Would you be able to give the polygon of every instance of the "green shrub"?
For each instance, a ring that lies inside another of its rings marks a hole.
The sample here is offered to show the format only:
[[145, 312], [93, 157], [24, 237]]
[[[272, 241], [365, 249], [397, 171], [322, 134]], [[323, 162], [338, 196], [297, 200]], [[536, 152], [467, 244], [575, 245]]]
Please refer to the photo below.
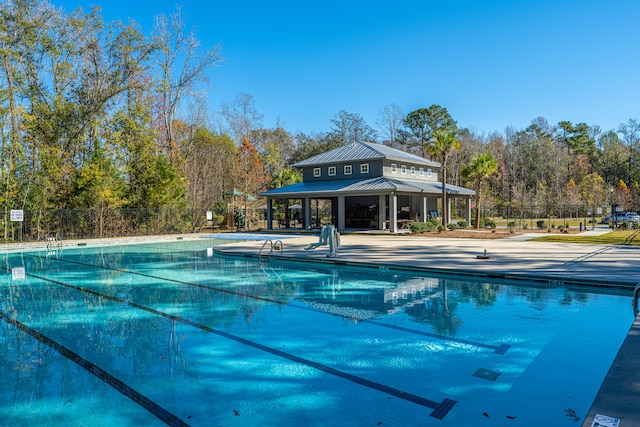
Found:
[[446, 225], [449, 230], [455, 230], [459, 228], [458, 224], [454, 223], [450, 223]]
[[629, 228], [629, 223], [626, 219], [622, 221], [618, 224], [619, 229], [625, 230]]
[[437, 231], [440, 232], [444, 231], [445, 229], [445, 228], [442, 224], [438, 224], [437, 227]]
[[484, 226], [485, 227], [493, 229], [497, 228], [496, 227], [496, 222], [490, 219], [485, 219]]
[[542, 229], [547, 228], [546, 223], [544, 220], [538, 220], [536, 223], [536, 225], [538, 229]]
[[410, 229], [412, 233], [420, 233], [429, 232], [435, 229], [436, 225], [435, 223], [431, 221], [426, 221], [428, 222], [411, 222], [409, 225]]
[[469, 227], [469, 223], [466, 221], [464, 220], [462, 220], [457, 222], [458, 228], [462, 229], [467, 228]]

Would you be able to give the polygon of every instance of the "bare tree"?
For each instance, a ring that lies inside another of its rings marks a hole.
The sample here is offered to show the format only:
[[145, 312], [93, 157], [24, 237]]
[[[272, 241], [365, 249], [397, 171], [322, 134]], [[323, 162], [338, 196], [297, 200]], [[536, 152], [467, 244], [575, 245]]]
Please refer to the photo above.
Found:
[[383, 143], [387, 144], [395, 148], [406, 149], [400, 132], [403, 126], [405, 116], [398, 104], [394, 103], [384, 107], [379, 113], [376, 123], [381, 131], [384, 139]]
[[171, 160], [176, 150], [174, 130], [174, 122], [178, 106], [184, 94], [194, 90], [198, 83], [209, 83], [206, 73], [207, 69], [219, 65], [222, 61], [220, 45], [216, 45], [200, 54], [199, 49], [201, 44], [193, 31], [186, 31], [181, 8], [178, 7], [175, 13], [169, 16], [163, 14], [156, 17], [154, 26], [155, 40], [158, 50], [157, 63], [160, 69], [159, 87], [161, 124], [164, 137], [164, 144]]
[[[255, 106], [255, 102], [253, 96], [247, 93], [238, 93], [231, 103], [222, 102], [221, 114], [225, 119], [229, 126], [234, 140], [236, 144], [241, 145], [245, 137], [249, 139], [254, 131], [262, 127], [262, 123], [263, 115], [258, 112]], [[255, 141], [250, 140], [251, 144], [255, 144]]]

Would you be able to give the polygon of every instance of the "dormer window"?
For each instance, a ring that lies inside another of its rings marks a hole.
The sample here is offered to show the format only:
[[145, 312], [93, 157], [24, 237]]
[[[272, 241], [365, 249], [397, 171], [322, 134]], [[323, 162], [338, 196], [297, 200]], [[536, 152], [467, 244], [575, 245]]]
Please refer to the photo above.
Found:
[[401, 168], [401, 174], [404, 174], [402, 175], [406, 174], [406, 165], [402, 165]]
[[414, 176], [416, 172], [415, 167], [413, 166], [411, 166], [410, 171], [411, 175]]
[[397, 173], [397, 165], [394, 163], [392, 163], [391, 166], [391, 173]]
[[344, 168], [344, 175], [351, 175], [352, 173], [352, 165], [345, 165]]
[[369, 165], [368, 163], [365, 163], [361, 164], [361, 172], [362, 174], [366, 174], [369, 173]]
[[320, 177], [321, 175], [321, 168], [314, 168], [313, 171], [313, 176], [316, 177]]
[[421, 167], [419, 169], [419, 176], [424, 176], [424, 169], [425, 168]]
[[336, 167], [334, 166], [330, 166], [328, 169], [328, 175], [331, 176], [335, 176], [336, 174]]

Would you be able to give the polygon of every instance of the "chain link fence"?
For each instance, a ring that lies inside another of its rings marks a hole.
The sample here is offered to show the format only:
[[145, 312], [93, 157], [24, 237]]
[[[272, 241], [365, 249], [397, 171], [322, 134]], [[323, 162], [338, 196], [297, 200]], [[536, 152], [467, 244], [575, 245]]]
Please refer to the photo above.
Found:
[[[491, 219], [497, 222], [503, 222], [519, 228], [541, 228], [572, 227], [580, 226], [586, 228], [606, 227], [611, 225], [612, 211], [619, 212], [625, 211], [610, 205], [597, 206], [575, 205], [553, 205], [549, 206], [531, 205], [527, 206], [513, 204], [509, 205], [498, 205], [481, 208], [481, 217]], [[476, 217], [473, 211], [472, 218]]]
[[168, 209], [115, 209], [93, 210], [51, 210], [29, 211], [23, 211], [23, 221], [0, 220], [2, 238], [3, 242], [24, 241], [44, 241], [50, 237], [62, 239], [75, 239], [174, 234], [197, 232], [208, 225], [205, 210], [166, 208]]

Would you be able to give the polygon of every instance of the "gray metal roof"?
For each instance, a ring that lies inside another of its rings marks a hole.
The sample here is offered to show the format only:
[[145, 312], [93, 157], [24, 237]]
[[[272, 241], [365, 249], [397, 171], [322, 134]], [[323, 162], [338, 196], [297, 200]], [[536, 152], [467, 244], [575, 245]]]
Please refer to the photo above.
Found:
[[315, 156], [292, 165], [296, 167], [313, 166], [317, 165], [343, 163], [347, 162], [385, 159], [424, 165], [435, 167], [441, 167], [440, 163], [425, 159], [421, 157], [377, 143], [358, 142], [351, 143]]
[[[362, 193], [372, 194], [376, 192], [384, 194], [392, 191], [412, 193], [422, 193], [436, 195], [442, 194], [442, 183], [438, 182], [404, 179], [396, 179], [384, 177], [374, 177], [376, 178], [348, 180], [331, 180], [307, 182], [302, 182], [271, 190], [261, 193], [262, 196], [277, 197], [302, 197], [315, 194], [326, 194], [348, 193], [355, 195]], [[447, 194], [471, 196], [476, 193], [472, 190], [449, 184], [447, 184]]]

